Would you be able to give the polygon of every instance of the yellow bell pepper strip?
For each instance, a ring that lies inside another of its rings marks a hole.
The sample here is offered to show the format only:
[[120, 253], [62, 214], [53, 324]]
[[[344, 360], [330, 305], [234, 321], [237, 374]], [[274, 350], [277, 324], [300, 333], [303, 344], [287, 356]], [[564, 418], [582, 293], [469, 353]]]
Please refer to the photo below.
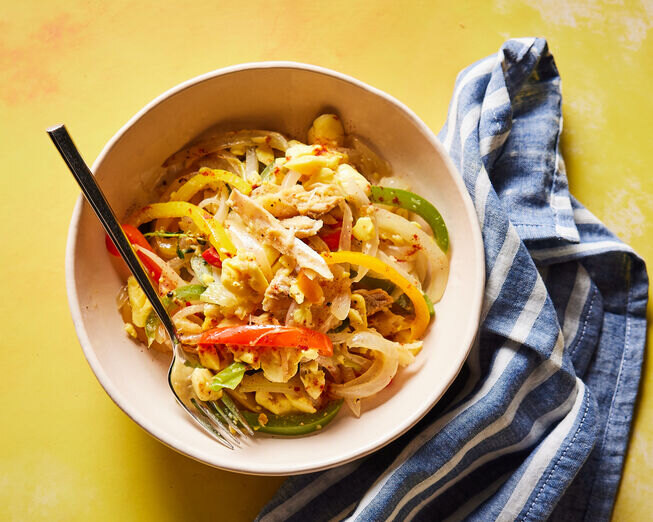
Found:
[[174, 201], [176, 202], [156, 203], [145, 206], [132, 217], [132, 225], [137, 227], [146, 222], [158, 219], [190, 217], [202, 234], [208, 236], [210, 242], [216, 249], [223, 260], [236, 254], [236, 249], [225, 230], [219, 222], [215, 220], [211, 214], [203, 210], [197, 206], [186, 202]]
[[428, 305], [421, 291], [407, 280], [395, 269], [375, 257], [358, 252], [345, 251], [321, 253], [327, 264], [347, 263], [362, 266], [388, 279], [398, 287], [409, 297], [413, 304], [415, 312], [415, 318], [411, 327], [411, 331], [413, 338], [420, 338], [424, 333], [430, 321], [430, 317]]
[[376, 186], [372, 186], [370, 200], [376, 203], [403, 208], [415, 213], [422, 217], [430, 226], [434, 235], [436, 243], [443, 252], [447, 253], [449, 245], [448, 231], [444, 220], [439, 212], [430, 202], [418, 195], [409, 191], [395, 188]]
[[325, 408], [314, 413], [298, 413], [286, 415], [278, 415], [269, 413], [264, 414], [267, 422], [262, 423], [260, 414], [244, 410], [241, 413], [253, 430], [283, 436], [293, 436], [304, 435], [321, 429], [334, 419], [342, 405], [343, 399], [332, 401]]
[[203, 189], [210, 186], [215, 186], [218, 182], [223, 182], [237, 189], [245, 195], [249, 195], [252, 190], [252, 184], [230, 172], [219, 169], [212, 169], [204, 167], [202, 168], [176, 191], [171, 194], [170, 201], [188, 201], [198, 192]]

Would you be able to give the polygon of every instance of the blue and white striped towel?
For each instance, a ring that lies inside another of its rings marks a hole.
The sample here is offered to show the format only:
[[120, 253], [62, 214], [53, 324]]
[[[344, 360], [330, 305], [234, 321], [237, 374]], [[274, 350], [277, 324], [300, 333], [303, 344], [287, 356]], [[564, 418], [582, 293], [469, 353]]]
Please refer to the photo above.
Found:
[[414, 429], [373, 455], [325, 472], [289, 478], [259, 516], [261, 521], [374, 520], [570, 520], [607, 520], [610, 516], [622, 468], [641, 368], [645, 339], [648, 282], [644, 262], [570, 195], [560, 148], [561, 116], [560, 77], [544, 39], [509, 39], [497, 53], [463, 70], [457, 79], [448, 119], [439, 137], [452, 156], [475, 203], [485, 242], [487, 283], [479, 338], [461, 375], [442, 401]]

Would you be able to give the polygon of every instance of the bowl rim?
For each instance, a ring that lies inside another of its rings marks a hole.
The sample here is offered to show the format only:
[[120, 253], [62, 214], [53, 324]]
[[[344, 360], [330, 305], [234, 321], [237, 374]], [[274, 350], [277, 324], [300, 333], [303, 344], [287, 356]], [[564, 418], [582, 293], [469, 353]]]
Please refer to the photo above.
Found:
[[124, 134], [150, 110], [175, 95], [202, 82], [218, 77], [249, 70], [278, 68], [308, 71], [345, 81], [387, 101], [405, 114], [440, 154], [447, 168], [454, 173], [453, 180], [462, 195], [465, 211], [471, 219], [472, 237], [468, 238], [480, 253], [480, 260], [475, 267], [475, 279], [480, 280], [479, 289], [469, 303], [470, 316], [473, 320], [460, 343], [466, 345], [466, 351], [457, 368], [448, 375], [446, 385], [437, 393], [430, 396], [414, 414], [398, 423], [394, 430], [381, 437], [377, 437], [360, 450], [344, 454], [342, 458], [334, 458], [306, 465], [302, 464], [289, 466], [282, 469], [257, 469], [253, 466], [239, 466], [236, 458], [221, 459], [218, 452], [213, 460], [207, 460], [205, 454], [196, 452], [183, 441], [151, 424], [130, 406], [128, 399], [114, 386], [95, 355], [90, 338], [84, 324], [75, 281], [76, 263], [75, 254], [80, 219], [84, 201], [83, 195], [79, 195], [72, 214], [68, 232], [65, 254], [65, 271], [67, 295], [73, 324], [84, 355], [97, 380], [115, 404], [147, 433], [171, 449], [201, 463], [223, 470], [254, 475], [273, 476], [308, 473], [327, 469], [359, 459], [385, 446], [409, 430], [427, 414], [451, 385], [469, 356], [479, 326], [485, 281], [484, 247], [481, 232], [474, 205], [458, 170], [432, 130], [405, 104], [387, 93], [348, 75], [321, 66], [291, 61], [265, 61], [243, 63], [213, 70], [182, 82], [167, 90], [148, 103], [126, 122], [105, 145], [90, 168], [94, 173]]

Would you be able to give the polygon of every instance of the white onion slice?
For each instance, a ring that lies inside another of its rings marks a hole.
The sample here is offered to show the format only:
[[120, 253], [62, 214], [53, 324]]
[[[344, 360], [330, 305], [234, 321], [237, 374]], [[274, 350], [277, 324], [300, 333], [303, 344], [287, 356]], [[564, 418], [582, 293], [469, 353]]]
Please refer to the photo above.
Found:
[[[362, 249], [362, 253], [375, 257], [377, 256], [378, 249], [380, 241], [378, 228], [376, 221], [376, 217], [373, 215], [369, 216], [373, 223], [374, 231], [374, 235], [372, 239], [368, 241], [363, 242]], [[360, 265], [357, 270], [359, 270], [356, 276], [352, 281], [353, 283], [358, 282], [368, 273], [369, 269]]]
[[164, 163], [164, 167], [171, 167], [181, 164], [188, 166], [194, 161], [201, 157], [236, 146], [246, 146], [253, 147], [257, 145], [256, 139], [260, 140], [264, 139], [269, 146], [285, 152], [288, 147], [288, 142], [282, 135], [276, 132], [259, 130], [246, 130], [235, 132], [228, 132], [205, 138], [179, 151], [168, 158]]
[[433, 238], [401, 216], [380, 208], [376, 208], [375, 211], [377, 218], [377, 222], [379, 229], [391, 234], [397, 234], [410, 243], [416, 244], [423, 248], [425, 254], [429, 261], [429, 280], [426, 292], [434, 303], [440, 300], [445, 289], [448, 277], [449, 265], [448, 258], [436, 244]]
[[330, 311], [333, 316], [340, 321], [343, 321], [348, 315], [350, 309], [351, 303], [351, 296], [348, 288], [334, 297], [331, 306]]
[[397, 348], [399, 344], [387, 340], [378, 333], [371, 331], [353, 333], [346, 342], [349, 347], [356, 347], [365, 348], [380, 352], [368, 370], [357, 378], [342, 385], [332, 385], [332, 391], [337, 396], [354, 399], [368, 397], [377, 393], [387, 386], [396, 373], [399, 363], [399, 354]]
[[258, 159], [256, 155], [256, 149], [253, 147], [249, 147], [246, 152], [245, 163], [245, 179], [251, 183], [255, 183], [259, 181], [260, 177], [258, 171]]
[[339, 239], [339, 250], [343, 251], [347, 251], [351, 249], [351, 239], [353, 224], [353, 217], [351, 209], [347, 203], [343, 202], [340, 207], [343, 213], [343, 218], [340, 238]]
[[[182, 344], [196, 346], [194, 345], [198, 345], [201, 338], [203, 334], [199, 333], [197, 334], [192, 334], [180, 335], [178, 336], [179, 340]], [[157, 336], [156, 340], [160, 342], [158, 338], [158, 330], [157, 332]], [[163, 326], [159, 330], [163, 330]]]
[[383, 390], [390, 382], [396, 373], [398, 366], [398, 359], [396, 355], [393, 357], [388, 357], [379, 353], [368, 370], [360, 376], [343, 384], [332, 384], [331, 390], [335, 396], [354, 399], [369, 397]]
[[173, 285], [171, 289], [173, 289], [177, 287], [186, 285], [186, 283], [171, 267], [168, 263], [152, 252], [138, 245], [133, 245], [137, 252], [141, 252], [153, 261], [158, 266], [162, 269], [162, 276], [168, 279]]
[[389, 265], [397, 271], [401, 275], [405, 278], [412, 284], [421, 290], [421, 284], [417, 278], [409, 273], [401, 266], [395, 260], [395, 259], [387, 255], [383, 250], [379, 249], [377, 253], [377, 256], [380, 260]]
[[181, 334], [201, 334], [202, 330], [201, 325], [188, 319], [188, 316], [199, 313], [203, 313], [205, 304], [197, 304], [182, 308], [171, 317], [177, 331]]
[[281, 188], [286, 189], [296, 185], [297, 181], [301, 178], [301, 175], [298, 171], [288, 170], [284, 177], [282, 181]]

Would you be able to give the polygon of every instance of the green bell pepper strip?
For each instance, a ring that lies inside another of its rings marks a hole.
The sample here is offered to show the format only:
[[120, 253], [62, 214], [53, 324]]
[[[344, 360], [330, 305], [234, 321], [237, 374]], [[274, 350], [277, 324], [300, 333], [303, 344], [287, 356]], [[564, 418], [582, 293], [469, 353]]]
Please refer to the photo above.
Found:
[[264, 182], [268, 180], [271, 176], [274, 168], [275, 168], [275, 163], [274, 161], [267, 165], [263, 170], [260, 175], [261, 177], [261, 181]]
[[[161, 300], [166, 310], [170, 311], [174, 303], [174, 299], [178, 299], [185, 302], [188, 301], [199, 301], [199, 296], [206, 290], [206, 286], [195, 284], [180, 287], [171, 292], [173, 296], [165, 295], [161, 296]], [[144, 329], [148, 342], [148, 347], [150, 347], [154, 340], [160, 321], [153, 309], [148, 316]]]
[[176, 288], [173, 292], [174, 298], [183, 301], [199, 301], [201, 294], [205, 291], [207, 287], [203, 285], [197, 284], [191, 284]]
[[241, 362], [234, 362], [217, 373], [214, 377], [209, 387], [214, 391], [218, 391], [223, 388], [234, 389], [239, 385], [243, 378], [248, 365]]
[[144, 328], [148, 343], [148, 348], [151, 346], [155, 339], [157, 329], [160, 322], [155, 312], [151, 311], [146, 320], [145, 328]]
[[430, 202], [418, 195], [406, 190], [377, 186], [373, 185], [371, 188], [371, 195], [370, 200], [376, 203], [403, 208], [419, 215], [428, 223], [432, 230], [435, 238], [436, 243], [444, 253], [447, 253], [449, 245], [449, 240], [447, 228], [443, 218], [439, 212]]
[[426, 302], [429, 313], [429, 314], [432, 318], [435, 314], [434, 307], [433, 303], [430, 298], [426, 293], [423, 293], [424, 298]]
[[296, 436], [308, 434], [321, 429], [327, 424], [333, 420], [342, 406], [343, 400], [341, 399], [329, 403], [325, 408], [314, 413], [301, 413], [286, 415], [278, 415], [266, 413], [268, 421], [265, 425], [260, 424], [259, 419], [259, 414], [248, 411], [242, 411], [242, 414], [252, 429], [259, 432], [285, 436]]
[[[394, 302], [405, 311], [409, 313], [414, 313], [414, 308], [412, 303], [409, 298], [405, 294], [401, 294]], [[425, 300], [430, 317], [433, 317], [435, 314], [433, 303], [426, 293], [423, 293], [424, 299]]]

